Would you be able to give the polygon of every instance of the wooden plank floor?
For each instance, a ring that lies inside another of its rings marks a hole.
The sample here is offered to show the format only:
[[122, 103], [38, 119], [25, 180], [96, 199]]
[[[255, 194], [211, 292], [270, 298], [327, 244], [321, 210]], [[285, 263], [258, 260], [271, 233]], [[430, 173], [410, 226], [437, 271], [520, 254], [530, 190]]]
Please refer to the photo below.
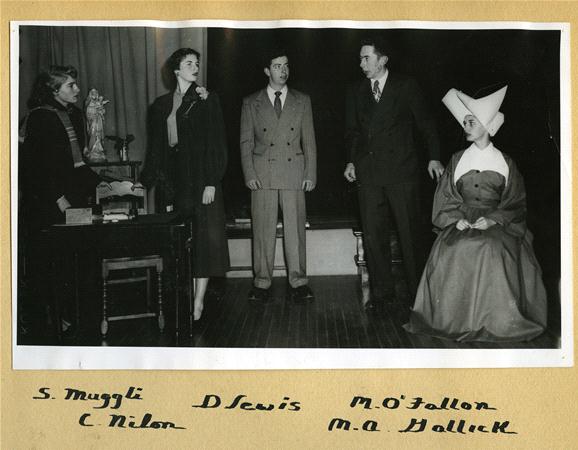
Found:
[[[220, 280], [210, 285], [202, 319], [196, 323], [190, 337], [186, 317], [182, 322], [181, 338], [177, 341], [175, 337], [172, 312], [167, 318], [168, 327], [163, 334], [159, 332], [155, 319], [143, 319], [111, 323], [105, 346], [137, 346], [154, 347], [163, 346], [208, 347], [291, 348], [532, 348], [558, 348], [559, 340], [556, 330], [550, 330], [532, 341], [524, 343], [462, 343], [408, 333], [403, 329], [401, 320], [392, 314], [369, 315], [365, 313], [360, 303], [359, 279], [355, 276], [324, 276], [310, 278], [310, 285], [316, 296], [315, 302], [304, 305], [297, 305], [285, 299], [285, 278], [275, 278], [273, 286], [273, 301], [266, 305], [252, 305], [246, 298], [252, 282], [249, 278]], [[101, 345], [96, 319], [93, 324], [83, 329], [77, 337], [64, 339], [63, 345]]]

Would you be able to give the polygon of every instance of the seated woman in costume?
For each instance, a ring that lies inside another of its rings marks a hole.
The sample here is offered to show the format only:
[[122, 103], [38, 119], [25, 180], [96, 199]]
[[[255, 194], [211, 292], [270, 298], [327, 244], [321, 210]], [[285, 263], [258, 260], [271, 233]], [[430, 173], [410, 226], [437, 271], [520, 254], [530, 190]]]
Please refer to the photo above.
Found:
[[483, 98], [474, 99], [452, 88], [442, 100], [464, 129], [467, 141], [472, 143], [468, 148], [454, 154], [438, 185], [434, 199], [432, 218], [434, 225], [439, 231], [420, 282], [410, 320], [405, 326], [408, 331], [464, 341], [525, 341], [535, 338], [545, 330], [547, 315], [547, 301], [540, 268], [532, 248], [532, 235], [526, 226], [526, 199], [523, 179], [512, 159], [494, 147], [490, 139], [504, 122], [504, 116], [499, 110], [507, 91], [507, 86]]

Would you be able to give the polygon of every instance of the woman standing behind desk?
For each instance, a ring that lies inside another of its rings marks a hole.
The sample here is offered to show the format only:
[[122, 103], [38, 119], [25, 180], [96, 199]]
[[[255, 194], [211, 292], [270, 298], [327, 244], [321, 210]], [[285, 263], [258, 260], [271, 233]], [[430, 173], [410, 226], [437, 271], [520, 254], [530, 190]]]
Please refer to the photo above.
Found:
[[96, 186], [101, 178], [83, 162], [83, 152], [86, 142], [86, 129], [82, 111], [74, 105], [77, 101], [80, 90], [77, 84], [77, 70], [71, 66], [52, 66], [49, 70], [40, 74], [35, 83], [33, 93], [29, 102], [30, 110], [22, 131], [24, 142], [24, 155], [21, 171], [24, 175], [22, 184], [27, 212], [26, 217], [28, 225], [41, 227], [64, 221], [64, 210], [70, 207], [80, 207], [87, 206], [89, 197], [94, 197]]
[[192, 229], [191, 268], [195, 283], [193, 318], [197, 321], [201, 316], [209, 277], [224, 276], [229, 267], [229, 258], [225, 227], [225, 217], [221, 181], [227, 164], [227, 151], [224, 126], [220, 104], [217, 96], [196, 84], [199, 68], [200, 53], [190, 48], [181, 48], [173, 53], [166, 63], [175, 83], [174, 91], [156, 99], [150, 109], [149, 122], [149, 150], [145, 168], [141, 177], [144, 184], [149, 186], [161, 184], [165, 195], [167, 205], [173, 204], [175, 209], [191, 222]]
[[[36, 316], [41, 320], [43, 299], [48, 285], [45, 256], [45, 251], [39, 239], [40, 231], [50, 225], [64, 221], [64, 211], [70, 207], [84, 207], [95, 194], [95, 189], [101, 178], [83, 162], [83, 152], [86, 142], [86, 129], [82, 111], [74, 105], [77, 101], [80, 90], [77, 84], [77, 70], [71, 66], [53, 66], [37, 77], [29, 103], [30, 110], [20, 131], [23, 141], [19, 186], [22, 193], [21, 216], [23, 220], [19, 244], [24, 246], [25, 274], [28, 287], [28, 302], [24, 299], [19, 311], [25, 310], [31, 323]], [[32, 331], [42, 332], [43, 324], [33, 324]], [[68, 322], [63, 321], [63, 331], [68, 327]]]
[[439, 183], [435, 194], [432, 217], [433, 223], [440, 231], [432, 249], [418, 289], [410, 321], [405, 327], [408, 331], [450, 338], [460, 341], [526, 341], [538, 336], [545, 330], [547, 315], [546, 295], [539, 266], [532, 248], [532, 235], [526, 226], [526, 198], [523, 179], [512, 159], [494, 147], [490, 139], [498, 130], [504, 121], [504, 115], [498, 111], [506, 93], [505, 87], [481, 99], [474, 99], [452, 88], [442, 100], [464, 129], [470, 147], [454, 154]]

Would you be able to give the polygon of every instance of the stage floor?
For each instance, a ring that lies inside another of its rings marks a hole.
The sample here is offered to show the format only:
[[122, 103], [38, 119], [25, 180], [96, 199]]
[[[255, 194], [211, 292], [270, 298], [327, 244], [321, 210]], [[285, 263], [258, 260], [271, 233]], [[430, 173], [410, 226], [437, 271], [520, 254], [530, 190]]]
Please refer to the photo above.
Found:
[[[239, 278], [216, 280], [210, 285], [202, 319], [194, 324], [191, 337], [185, 317], [181, 322], [181, 332], [178, 342], [175, 337], [172, 314], [167, 316], [167, 328], [164, 333], [159, 333], [156, 318], [111, 322], [105, 345], [111, 346], [172, 347], [297, 348], [460, 348], [467, 349], [490, 348], [559, 348], [558, 318], [553, 317], [549, 329], [541, 336], [530, 342], [520, 343], [462, 343], [408, 333], [402, 327], [405, 319], [397, 314], [385, 311], [379, 314], [367, 314], [361, 304], [361, 295], [358, 276], [319, 276], [310, 278], [310, 285], [316, 296], [315, 301], [304, 305], [297, 305], [285, 299], [285, 278], [275, 278], [273, 286], [273, 301], [265, 305], [255, 305], [246, 300], [253, 281], [248, 278]], [[64, 338], [60, 345], [95, 346], [102, 345], [98, 324], [96, 320]], [[47, 335], [39, 337], [30, 332], [20, 333], [19, 344], [56, 345], [54, 339]]]

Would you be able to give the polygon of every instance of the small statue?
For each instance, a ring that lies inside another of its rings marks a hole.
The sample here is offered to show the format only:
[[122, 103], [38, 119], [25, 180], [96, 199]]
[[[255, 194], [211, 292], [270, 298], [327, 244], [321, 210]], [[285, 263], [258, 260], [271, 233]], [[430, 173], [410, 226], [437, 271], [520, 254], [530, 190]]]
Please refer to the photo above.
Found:
[[88, 139], [88, 146], [85, 151], [85, 155], [90, 162], [102, 162], [106, 161], [106, 157], [102, 142], [104, 139], [104, 117], [106, 112], [104, 106], [110, 101], [104, 99], [99, 93], [97, 89], [94, 88], [90, 90], [85, 103], [85, 110], [87, 122]]
[[129, 161], [129, 150], [128, 146], [134, 139], [134, 135], [128, 134], [124, 139], [117, 136], [113, 136], [107, 135], [106, 138], [115, 142], [114, 148], [118, 151], [120, 161]]

